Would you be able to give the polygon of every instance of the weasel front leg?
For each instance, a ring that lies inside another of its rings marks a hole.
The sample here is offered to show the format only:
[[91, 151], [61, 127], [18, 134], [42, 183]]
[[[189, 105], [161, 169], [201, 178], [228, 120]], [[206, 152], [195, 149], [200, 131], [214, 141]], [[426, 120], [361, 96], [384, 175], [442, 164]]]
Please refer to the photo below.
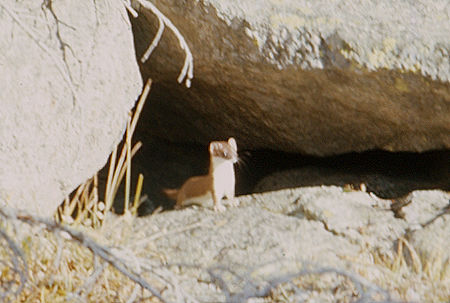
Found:
[[175, 210], [183, 208], [183, 200], [182, 202], [181, 198], [177, 198], [176, 205], [175, 203], [174, 209], [177, 209]]
[[235, 198], [235, 192], [234, 188], [231, 188], [226, 194], [225, 192], [225, 197], [226, 197], [230, 206], [235, 207], [239, 205], [239, 200]]
[[226, 208], [221, 204], [222, 197], [219, 196], [217, 192], [213, 189], [212, 193], [214, 205], [214, 211], [218, 212], [222, 212], [226, 210]]

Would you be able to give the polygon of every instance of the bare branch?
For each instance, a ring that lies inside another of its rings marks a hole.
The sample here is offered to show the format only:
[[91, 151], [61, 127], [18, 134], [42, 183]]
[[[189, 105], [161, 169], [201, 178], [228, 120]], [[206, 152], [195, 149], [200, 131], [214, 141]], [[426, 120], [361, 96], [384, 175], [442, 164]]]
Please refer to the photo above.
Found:
[[158, 16], [159, 25], [158, 30], [152, 42], [146, 51], [141, 58], [141, 63], [145, 63], [148, 59], [150, 55], [151, 55], [153, 51], [159, 43], [162, 36], [163, 32], [165, 28], [164, 21]]
[[0, 299], [5, 299], [11, 294], [15, 296], [19, 295], [22, 291], [27, 281], [27, 273], [28, 269], [26, 261], [21, 249], [17, 246], [15, 242], [0, 228], [0, 237], [4, 238], [12, 252], [10, 255], [13, 267], [11, 268], [13, 273], [18, 274], [20, 279], [20, 283], [17, 287], [17, 290], [13, 291], [15, 282], [14, 280], [8, 281], [1, 281], [0, 286]]
[[148, 58], [151, 54], [159, 42], [161, 38], [165, 25], [174, 33], [178, 40], [180, 44], [181, 49], [183, 49], [186, 55], [185, 57], [184, 64], [180, 73], [177, 80], [180, 83], [185, 82], [186, 87], [190, 87], [193, 76], [193, 57], [189, 47], [186, 42], [184, 38], [179, 31], [171, 21], [154, 5], [150, 1], [146, 0], [136, 0], [138, 3], [147, 9], [151, 10], [157, 17], [159, 21], [159, 28], [157, 33], [155, 37], [145, 53], [140, 60], [143, 64]]
[[[336, 268], [322, 266], [300, 261], [292, 261], [290, 262], [300, 263], [304, 269], [295, 271], [294, 269], [291, 273], [281, 273], [268, 280], [260, 281], [255, 281], [255, 273], [262, 270], [267, 266], [279, 265], [275, 268], [282, 268], [280, 260], [274, 262], [257, 266], [243, 274], [238, 274], [232, 270], [230, 266], [216, 266], [212, 267], [207, 270], [213, 281], [224, 293], [227, 302], [246, 302], [251, 298], [264, 298], [269, 296], [276, 288], [285, 283], [292, 283], [292, 281], [300, 277], [314, 275], [333, 274], [347, 278], [353, 285], [356, 289], [359, 296], [358, 302], [379, 302], [377, 303], [387, 302], [394, 303], [389, 293], [383, 289], [359, 276], [355, 274]], [[234, 293], [229, 289], [229, 283], [224, 277], [230, 274], [237, 278], [239, 284], [242, 290]], [[382, 295], [382, 301], [375, 300], [374, 297]]]
[[[98, 256], [111, 265], [124, 275], [141, 286], [143, 288], [149, 291], [162, 302], [167, 302], [167, 300], [163, 299], [159, 291], [155, 289], [137, 274], [133, 271], [128, 269], [124, 261], [118, 258], [112, 253], [110, 249], [99, 244], [98, 244], [90, 238], [82, 233], [45, 218], [41, 218], [22, 212], [11, 210], [6, 211], [0, 208], [0, 216], [12, 220], [16, 219], [29, 224], [38, 225], [43, 225], [48, 230], [53, 232], [58, 231], [66, 232], [68, 234], [75, 240], [87, 248], [92, 251], [92, 253]], [[6, 239], [13, 252], [19, 256], [22, 256], [21, 250], [9, 238], [9, 237], [0, 230], [0, 235]], [[19, 268], [17, 259], [13, 258], [15, 268]], [[21, 290], [25, 281], [21, 274], [21, 281], [23, 281], [20, 290]], [[24, 260], [23, 256], [20, 258]]]
[[126, 8], [133, 17], [136, 18], [138, 17], [138, 13], [136, 11], [131, 5], [130, 0], [123, 0], [123, 2]]

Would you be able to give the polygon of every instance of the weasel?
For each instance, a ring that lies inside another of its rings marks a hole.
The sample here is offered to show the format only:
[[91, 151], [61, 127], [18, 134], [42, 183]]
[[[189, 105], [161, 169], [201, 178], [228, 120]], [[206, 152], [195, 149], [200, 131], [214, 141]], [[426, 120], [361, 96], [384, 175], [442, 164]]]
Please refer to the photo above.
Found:
[[237, 147], [236, 142], [234, 138], [229, 138], [228, 141], [214, 141], [209, 144], [210, 161], [209, 174], [202, 176], [195, 176], [190, 178], [182, 185], [180, 189], [165, 189], [164, 192], [169, 198], [176, 200], [175, 208], [177, 209], [187, 205], [196, 203], [203, 204], [205, 202], [213, 200], [215, 211], [222, 211], [226, 209], [222, 204], [222, 198], [225, 197], [229, 200], [231, 205], [237, 206], [238, 202], [235, 199], [235, 184], [234, 163], [238, 162]]

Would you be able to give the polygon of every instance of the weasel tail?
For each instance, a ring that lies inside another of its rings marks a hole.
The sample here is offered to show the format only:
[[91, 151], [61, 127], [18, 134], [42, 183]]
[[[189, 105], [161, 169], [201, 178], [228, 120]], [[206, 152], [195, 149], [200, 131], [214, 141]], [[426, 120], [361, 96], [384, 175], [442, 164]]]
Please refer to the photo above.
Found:
[[178, 195], [179, 190], [177, 189], [163, 189], [163, 193], [169, 198], [173, 200], [176, 200]]
[[199, 204], [203, 205], [209, 202], [213, 201], [215, 211], [222, 211], [226, 209], [222, 204], [222, 200], [225, 196], [230, 204], [236, 206], [238, 203], [235, 198], [235, 182], [234, 163], [238, 162], [237, 146], [234, 138], [229, 138], [228, 141], [214, 141], [209, 144], [210, 162], [209, 171], [208, 175], [191, 177], [183, 184], [179, 190], [175, 189], [166, 189], [162, 191], [170, 198], [176, 200], [176, 204], [175, 208], [180, 208], [192, 204]]

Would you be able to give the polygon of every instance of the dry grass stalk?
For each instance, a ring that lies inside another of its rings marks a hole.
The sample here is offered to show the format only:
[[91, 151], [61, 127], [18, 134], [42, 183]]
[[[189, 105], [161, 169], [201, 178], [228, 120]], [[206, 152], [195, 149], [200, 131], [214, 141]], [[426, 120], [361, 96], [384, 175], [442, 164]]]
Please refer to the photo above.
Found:
[[58, 209], [56, 216], [62, 223], [78, 225], [82, 223], [87, 226], [91, 226], [95, 228], [101, 226], [107, 212], [111, 210], [119, 187], [125, 174], [125, 194], [124, 211], [129, 214], [136, 215], [139, 202], [136, 198], [140, 198], [143, 180], [143, 176], [140, 175], [136, 189], [134, 203], [130, 207], [131, 183], [131, 162], [132, 158], [143, 144], [139, 141], [131, 148], [132, 137], [134, 132], [143, 107], [151, 87], [151, 79], [146, 83], [133, 115], [128, 117], [125, 141], [119, 158], [116, 163], [117, 151], [117, 146], [110, 156], [110, 161], [105, 192], [104, 202], [98, 200], [98, 178], [97, 174], [78, 187], [71, 199], [66, 198], [64, 202]]
[[140, 201], [142, 190], [143, 181], [144, 177], [142, 174], [139, 174], [137, 183], [135, 193], [133, 204], [131, 209], [131, 213], [134, 214], [136, 214], [139, 206], [140, 205]]
[[130, 119], [130, 115], [127, 120], [126, 140], [125, 144], [126, 150], [126, 167], [127, 167], [126, 171], [125, 188], [124, 207], [124, 211], [125, 213], [129, 212], [130, 198], [130, 194], [131, 172], [131, 148]]

